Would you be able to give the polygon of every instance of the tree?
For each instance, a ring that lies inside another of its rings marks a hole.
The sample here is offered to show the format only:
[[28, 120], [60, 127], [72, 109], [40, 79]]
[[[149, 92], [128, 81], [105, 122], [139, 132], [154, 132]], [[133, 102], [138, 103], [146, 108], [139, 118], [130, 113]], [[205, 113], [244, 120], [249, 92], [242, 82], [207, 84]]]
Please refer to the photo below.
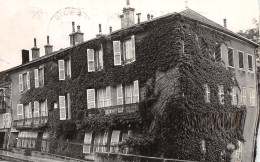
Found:
[[255, 24], [255, 28], [249, 29], [244, 31], [242, 30], [241, 30], [237, 33], [255, 42], [260, 43], [259, 34], [259, 24], [258, 22], [254, 17], [253, 22], [254, 26]]

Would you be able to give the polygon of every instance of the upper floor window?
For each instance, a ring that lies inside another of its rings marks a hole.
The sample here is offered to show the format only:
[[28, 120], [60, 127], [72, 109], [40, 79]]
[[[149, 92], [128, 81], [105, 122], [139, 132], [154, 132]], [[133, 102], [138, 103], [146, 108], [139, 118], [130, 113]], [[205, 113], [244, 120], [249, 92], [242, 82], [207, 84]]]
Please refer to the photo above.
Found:
[[221, 85], [218, 87], [219, 91], [218, 94], [220, 102], [220, 104], [224, 104], [224, 87], [225, 86]]
[[10, 113], [6, 113], [4, 114], [3, 115], [3, 128], [10, 128], [11, 124], [11, 114]]
[[0, 111], [2, 109], [6, 109], [8, 105], [7, 104], [7, 97], [8, 97], [7, 93], [7, 89], [5, 88], [0, 88]]
[[59, 80], [65, 80], [66, 75], [68, 78], [71, 78], [71, 58], [69, 57], [68, 59], [64, 60], [58, 60], [59, 74]]
[[139, 102], [139, 88], [138, 81], [134, 81], [134, 82], [130, 84], [126, 84], [125, 87], [125, 104], [128, 104], [135, 103]]
[[131, 39], [126, 40], [122, 42], [122, 46], [120, 41], [113, 41], [114, 61], [114, 64], [115, 66], [129, 63], [134, 62], [136, 58], [135, 53], [135, 38], [134, 34], [131, 38]]
[[234, 58], [233, 55], [234, 57], [233, 53], [233, 49], [232, 48], [228, 48], [228, 64], [230, 67], [234, 67]]
[[248, 70], [253, 71], [253, 59], [252, 55], [249, 55], [248, 53]]
[[44, 67], [42, 67], [38, 69], [34, 69], [34, 74], [35, 84], [35, 88], [40, 87], [44, 85]]
[[214, 57], [215, 57], [216, 62], [221, 62], [221, 45], [217, 43], [215, 49]]
[[238, 51], [239, 63], [239, 67], [240, 69], [244, 69], [244, 53], [240, 51]]
[[87, 50], [88, 67], [88, 72], [92, 72], [94, 71], [103, 69], [103, 49], [102, 44], [100, 50], [88, 49]]
[[60, 120], [64, 120], [69, 119], [67, 120], [71, 119], [71, 104], [70, 93], [67, 93], [67, 94], [63, 96], [59, 96], [59, 100], [60, 116]]
[[20, 92], [25, 91], [30, 89], [30, 73], [28, 70], [28, 72], [21, 74], [19, 74], [19, 88]]
[[205, 89], [205, 102], [210, 102], [210, 89], [208, 85], [209, 84], [206, 84], [204, 85]]
[[25, 118], [27, 119], [32, 118], [32, 114], [31, 101], [29, 104], [25, 104], [24, 106]]

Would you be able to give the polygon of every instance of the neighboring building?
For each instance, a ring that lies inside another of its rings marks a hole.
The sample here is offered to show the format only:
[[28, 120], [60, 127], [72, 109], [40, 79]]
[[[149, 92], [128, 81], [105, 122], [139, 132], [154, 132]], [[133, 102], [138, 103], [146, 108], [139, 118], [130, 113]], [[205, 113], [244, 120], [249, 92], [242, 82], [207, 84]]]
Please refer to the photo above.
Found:
[[10, 135], [11, 121], [11, 97], [10, 99], [11, 93], [10, 95], [11, 89], [11, 85], [10, 80], [6, 72], [4, 71], [2, 72], [0, 72], [0, 148], [3, 149], [9, 149], [8, 144]]
[[[100, 28], [100, 32], [96, 38], [84, 42], [83, 35], [79, 26], [75, 33], [74, 24], [70, 39], [70, 47], [53, 53], [48, 37], [45, 49], [45, 56], [39, 58], [39, 49], [36, 45], [36, 39], [32, 52], [32, 61], [29, 61], [29, 51], [22, 50], [23, 64], [7, 70], [11, 80], [12, 108], [12, 127], [11, 131], [12, 139], [19, 138], [15, 147], [36, 149], [39, 144], [42, 151], [50, 151], [46, 143], [35, 143], [34, 139], [62, 139], [68, 141], [76, 141], [86, 144], [83, 149], [63, 150], [62, 154], [73, 155], [84, 154], [85, 158], [94, 158], [94, 152], [112, 152], [137, 153], [152, 156], [162, 156], [192, 160], [204, 159], [209, 160], [221, 158], [227, 159], [228, 152], [227, 147], [231, 142], [233, 146], [238, 139], [237, 147], [232, 156], [232, 161], [252, 161], [254, 156], [256, 124], [258, 117], [258, 107], [256, 93], [256, 65], [255, 50], [258, 45], [209, 20], [190, 9], [152, 19], [148, 15], [148, 21], [135, 24], [134, 11], [128, 4], [123, 10], [121, 17], [121, 23], [122, 29], [112, 32], [108, 35], [103, 35]], [[202, 80], [193, 80], [183, 76], [192, 76], [197, 74], [187, 72], [199, 67], [198, 71], [205, 71]], [[199, 56], [205, 62], [205, 66], [213, 69], [206, 69], [196, 62]], [[239, 87], [234, 84], [231, 72], [235, 74]], [[127, 143], [130, 138], [135, 147], [131, 148]], [[186, 102], [182, 112], [178, 106]], [[210, 134], [208, 129], [204, 130], [204, 126], [214, 130]], [[192, 135], [181, 131], [198, 132]], [[164, 137], [168, 135], [172, 135], [168, 142]], [[242, 143], [242, 133], [246, 141]], [[209, 77], [211, 72], [216, 75]], [[122, 149], [121, 145], [128, 145]], [[224, 135], [219, 137], [217, 133]], [[30, 139], [26, 143], [24, 139]], [[183, 118], [187, 114], [187, 118]]]

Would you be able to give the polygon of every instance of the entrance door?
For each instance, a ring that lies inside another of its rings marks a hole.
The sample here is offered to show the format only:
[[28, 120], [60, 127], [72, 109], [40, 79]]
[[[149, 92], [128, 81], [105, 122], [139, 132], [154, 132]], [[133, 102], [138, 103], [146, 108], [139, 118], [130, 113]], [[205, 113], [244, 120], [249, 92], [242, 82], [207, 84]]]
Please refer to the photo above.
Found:
[[5, 132], [0, 132], [0, 148], [4, 149], [3, 148], [5, 135]]

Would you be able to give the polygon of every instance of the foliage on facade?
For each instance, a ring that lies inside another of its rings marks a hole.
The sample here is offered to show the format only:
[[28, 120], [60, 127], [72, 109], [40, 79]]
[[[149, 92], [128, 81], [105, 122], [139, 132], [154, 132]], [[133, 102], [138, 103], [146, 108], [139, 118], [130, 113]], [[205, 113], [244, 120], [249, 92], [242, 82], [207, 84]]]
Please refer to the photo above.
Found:
[[[213, 52], [216, 47], [216, 41], [220, 44], [227, 40], [226, 36], [215, 31], [199, 25], [199, 23], [184, 19], [184, 18], [177, 14], [167, 18], [139, 25], [135, 27], [120, 31], [107, 36], [92, 40], [80, 45], [62, 52], [58, 55], [53, 56], [45, 65], [45, 86], [38, 88], [34, 88], [33, 78], [31, 78], [32, 88], [24, 93], [22, 95], [21, 103], [25, 104], [34, 101], [47, 99], [49, 111], [49, 128], [54, 138], [59, 138], [68, 139], [72, 141], [83, 141], [82, 131], [94, 131], [124, 127], [130, 127], [142, 135], [130, 138], [126, 142], [121, 144], [121, 148], [127, 145], [136, 147], [133, 151], [142, 154], [161, 155], [171, 158], [197, 160], [201, 160], [201, 141], [206, 140], [206, 161], [218, 161], [221, 153], [225, 150], [227, 160], [232, 152], [226, 148], [227, 144], [232, 143], [237, 146], [236, 140], [243, 140], [242, 132], [243, 124], [239, 124], [233, 128], [222, 123], [217, 123], [217, 127], [212, 127], [214, 124], [213, 119], [217, 119], [221, 116], [237, 114], [245, 115], [246, 111], [244, 106], [240, 107], [231, 105], [231, 97], [229, 93], [233, 87], [238, 87], [237, 83], [233, 74], [220, 63], [214, 61]], [[139, 80], [139, 85], [145, 89], [144, 98], [139, 104], [139, 112], [125, 113], [121, 115], [105, 115], [104, 110], [87, 110], [86, 89], [93, 88], [100, 88], [108, 86], [115, 86], [122, 83], [129, 83], [135, 80]], [[172, 69], [178, 69], [178, 93], [170, 95], [172, 96], [166, 100], [166, 106], [162, 108], [162, 115], [157, 114], [153, 109], [154, 104], [158, 101], [160, 94], [155, 92], [156, 76], [157, 71], [166, 72]], [[128, 39], [132, 35], [136, 35], [136, 62], [122, 66], [114, 66], [113, 53], [113, 40], [123, 40]], [[88, 72], [87, 59], [87, 48], [99, 50], [102, 44], [104, 51], [104, 69], [100, 71]], [[72, 102], [72, 119], [69, 121], [59, 121], [59, 110], [54, 108], [54, 103], [58, 103], [58, 96], [70, 93]], [[66, 59], [71, 57], [72, 71], [72, 77], [68, 78], [64, 81], [59, 81], [57, 63], [59, 59]], [[224, 85], [225, 98], [224, 105], [219, 104], [218, 85]], [[204, 98], [205, 94], [205, 83], [210, 87], [210, 103], [206, 103]], [[212, 120], [212, 123], [206, 122], [208, 124], [201, 126], [202, 120], [198, 120], [201, 116], [212, 116], [204, 118]], [[194, 120], [196, 124], [192, 125], [190, 120]], [[148, 149], [157, 147], [156, 151]], [[197, 121], [193, 118], [197, 117]], [[207, 129], [204, 127], [211, 127]]]

